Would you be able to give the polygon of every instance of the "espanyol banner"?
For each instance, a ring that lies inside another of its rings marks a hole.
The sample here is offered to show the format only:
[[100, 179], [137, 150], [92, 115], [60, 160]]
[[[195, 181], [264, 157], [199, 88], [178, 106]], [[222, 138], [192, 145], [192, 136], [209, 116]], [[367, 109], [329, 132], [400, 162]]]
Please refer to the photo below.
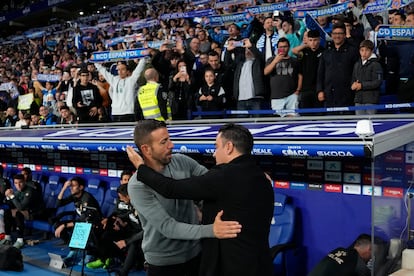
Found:
[[115, 45], [119, 43], [127, 42], [127, 43], [135, 41], [144, 40], [142, 33], [138, 33], [140, 34], [127, 35], [127, 36], [118, 37], [111, 39], [105, 41], [105, 45], [108, 46], [106, 47]]
[[55, 82], [59, 82], [59, 81], [61, 77], [61, 75], [53, 74], [38, 74], [37, 76], [37, 80], [40, 81]]
[[377, 39], [398, 40], [414, 40], [414, 27], [412, 26], [397, 26], [385, 25], [381, 25], [378, 30]]
[[166, 42], [165, 40], [161, 41], [161, 40], [159, 41], [148, 41], [147, 44], [148, 48], [157, 49], [159, 49], [160, 48], [162, 44]]
[[25, 34], [28, 39], [32, 39], [41, 38], [46, 34], [46, 31], [36, 31], [38, 32], [27, 33]]
[[343, 2], [345, 3], [336, 4], [317, 9], [313, 10], [307, 10], [297, 11], [294, 13], [294, 17], [298, 18], [302, 18], [306, 16], [306, 14], [310, 14], [311, 16], [315, 18], [321, 16], [331, 16], [345, 12], [348, 8], [348, 6], [350, 2]]
[[111, 62], [115, 61], [132, 59], [141, 58], [145, 57], [149, 55], [149, 49], [144, 48], [140, 48], [138, 49], [131, 49], [119, 51], [108, 51], [96, 52], [92, 53], [92, 55], [90, 61], [93, 62], [99, 63], [106, 62]]
[[142, 19], [144, 20], [140, 20], [131, 22], [122, 22], [117, 25], [119, 26], [124, 27], [130, 27], [134, 30], [143, 29], [143, 28], [147, 28], [159, 25], [159, 21], [156, 19]]
[[323, 5], [319, 0], [309, 0], [311, 1], [301, 2], [297, 1], [289, 2], [283, 2], [263, 5], [248, 7], [245, 10], [254, 15], [266, 13], [272, 13], [276, 10], [281, 11], [285, 11], [295, 9], [304, 9], [316, 7]]
[[399, 9], [404, 7], [414, 2], [414, 0], [376, 0], [375, 2], [371, 2], [367, 4], [366, 8], [363, 10], [362, 14], [375, 13], [382, 12], [388, 10]]
[[227, 24], [237, 22], [250, 22], [254, 19], [253, 18], [251, 14], [247, 12], [241, 12], [237, 13], [234, 13], [221, 15], [211, 16], [203, 20], [203, 24], [205, 25], [209, 25], [213, 27], [226, 25]]
[[197, 17], [210, 16], [216, 14], [215, 10], [211, 9], [208, 9], [204, 10], [198, 10], [186, 12], [181, 12], [166, 14], [162, 14], [160, 17], [161, 20], [166, 20], [182, 18], [192, 18]]
[[210, 0], [195, 0], [197, 1], [192, 1], [192, 5], [196, 6], [199, 5], [206, 5], [210, 3]]
[[414, 0], [388, 0], [388, 5], [387, 5], [389, 10], [394, 9], [399, 9], [414, 2]]
[[387, 8], [388, 0], [376, 0], [378, 1], [368, 3], [362, 12], [364, 14], [376, 13], [385, 11]]
[[216, 0], [215, 2], [215, 6], [213, 6], [217, 9], [226, 7], [234, 5], [245, 4], [253, 4], [253, 1], [251, 0]]

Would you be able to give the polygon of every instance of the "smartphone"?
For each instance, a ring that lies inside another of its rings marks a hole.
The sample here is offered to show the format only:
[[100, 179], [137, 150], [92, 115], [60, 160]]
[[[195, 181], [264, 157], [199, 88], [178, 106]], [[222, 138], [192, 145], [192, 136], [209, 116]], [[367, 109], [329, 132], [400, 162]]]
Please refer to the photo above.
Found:
[[187, 72], [186, 66], [181, 66], [180, 68], [180, 72], [184, 73], [188, 73]]
[[242, 41], [233, 41], [233, 45], [236, 47], [243, 47], [244, 46], [244, 42]]
[[282, 54], [283, 52], [283, 50], [282, 49], [278, 49], [277, 52], [278, 54]]

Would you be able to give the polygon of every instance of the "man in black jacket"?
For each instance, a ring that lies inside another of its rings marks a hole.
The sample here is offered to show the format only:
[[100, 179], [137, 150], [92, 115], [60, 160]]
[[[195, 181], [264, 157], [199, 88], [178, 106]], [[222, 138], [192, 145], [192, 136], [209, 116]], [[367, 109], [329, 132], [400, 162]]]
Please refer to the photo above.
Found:
[[329, 254], [320, 261], [308, 275], [309, 276], [329, 276], [333, 275], [340, 276], [367, 276], [372, 274], [366, 264], [371, 257], [371, 237], [365, 234], [361, 234], [350, 247], [346, 248], [339, 247], [330, 252]]
[[359, 56], [358, 49], [350, 44], [346, 39], [346, 31], [344, 23], [333, 25], [332, 35], [333, 45], [323, 52], [319, 63], [317, 84], [318, 100], [325, 103], [325, 107], [331, 107], [354, 106], [354, 93], [351, 89], [351, 80], [353, 67]]
[[11, 207], [5, 211], [4, 215], [5, 231], [5, 238], [2, 242], [3, 245], [11, 244], [11, 236], [12, 226], [15, 225], [17, 232], [17, 239], [13, 246], [20, 249], [24, 246], [23, 238], [25, 227], [25, 220], [36, 219], [42, 218], [44, 211], [44, 204], [42, 198], [35, 192], [33, 188], [26, 184], [25, 177], [21, 174], [16, 174], [13, 178], [15, 189], [9, 188], [4, 192], [7, 204]]
[[257, 276], [272, 275], [272, 263], [269, 250], [268, 237], [273, 211], [273, 204], [274, 200], [272, 187], [261, 169], [256, 165], [256, 161], [251, 155], [253, 144], [253, 137], [249, 130], [240, 125], [228, 124], [220, 129], [215, 142], [216, 149], [214, 155], [217, 165], [204, 175], [182, 180], [175, 180], [162, 176], [143, 164], [143, 160], [130, 146], [126, 150], [131, 161], [138, 170], [137, 175], [138, 180], [146, 184], [164, 196], [170, 198], [181, 198], [199, 200], [204, 200], [202, 223], [208, 224], [213, 222], [217, 212], [224, 209], [224, 220], [238, 220], [242, 226], [242, 231], [235, 239], [223, 240], [209, 238], [202, 240], [202, 257], [200, 269], [200, 275], [246, 275]]

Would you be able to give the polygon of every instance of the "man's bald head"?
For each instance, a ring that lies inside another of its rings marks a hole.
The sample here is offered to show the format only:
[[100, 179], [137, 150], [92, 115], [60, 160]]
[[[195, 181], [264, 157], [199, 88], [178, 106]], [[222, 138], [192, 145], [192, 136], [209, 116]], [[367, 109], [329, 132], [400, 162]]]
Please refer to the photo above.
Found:
[[158, 82], [158, 73], [154, 68], [150, 68], [146, 70], [144, 74], [145, 78], [147, 82], [149, 81], [153, 81]]

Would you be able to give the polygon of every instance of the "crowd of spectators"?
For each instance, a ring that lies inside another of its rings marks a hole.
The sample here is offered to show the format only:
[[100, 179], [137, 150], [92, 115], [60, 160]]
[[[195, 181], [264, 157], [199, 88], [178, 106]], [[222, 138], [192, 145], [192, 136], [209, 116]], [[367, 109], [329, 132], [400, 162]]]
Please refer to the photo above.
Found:
[[[90, 60], [92, 52], [101, 51], [151, 47], [150, 54], [145, 60], [145, 68], [151, 67], [158, 71], [160, 88], [167, 98], [172, 114], [172, 120], [191, 119], [193, 111], [252, 110], [291, 110], [297, 108], [355, 106], [355, 95], [367, 88], [357, 74], [352, 81], [361, 83], [351, 88], [352, 73], [356, 62], [365, 64], [359, 53], [361, 42], [368, 40], [373, 41], [372, 53], [381, 66], [368, 77], [380, 82], [374, 89], [379, 92], [370, 102], [360, 104], [378, 104], [380, 93], [397, 94], [399, 102], [413, 102], [413, 66], [414, 58], [412, 41], [376, 41], [376, 32], [380, 24], [414, 26], [414, 12], [410, 5], [398, 10], [383, 11], [377, 14], [362, 14], [367, 1], [350, 3], [348, 10], [342, 14], [315, 18], [317, 22], [332, 39], [320, 40], [321, 31], [310, 31], [304, 19], [296, 19], [290, 11], [275, 11], [270, 14], [258, 14], [250, 21], [234, 22], [220, 27], [203, 24], [203, 18], [182, 18], [161, 20], [160, 15], [213, 8], [209, 3], [200, 5], [184, 2], [129, 3], [107, 9], [105, 13], [80, 18], [62, 25], [45, 27], [38, 36], [28, 34], [25, 38], [12, 38], [0, 47], [0, 97], [1, 125], [27, 127], [31, 125], [68, 124], [111, 121], [111, 89], [108, 82]], [[131, 76], [139, 60], [103, 63], [108, 72], [117, 75], [119, 67], [126, 68], [126, 74]], [[244, 11], [248, 3], [216, 9], [218, 14]], [[159, 24], [137, 27], [136, 23], [146, 19], [159, 19]], [[279, 116], [293, 116], [306, 115], [292, 112], [274, 112]], [[137, 97], [134, 120], [142, 118]], [[135, 91], [146, 82], [143, 73], [136, 83]], [[216, 118], [222, 115], [207, 115], [202, 117]], [[43, 79], [54, 75], [58, 78]]]

